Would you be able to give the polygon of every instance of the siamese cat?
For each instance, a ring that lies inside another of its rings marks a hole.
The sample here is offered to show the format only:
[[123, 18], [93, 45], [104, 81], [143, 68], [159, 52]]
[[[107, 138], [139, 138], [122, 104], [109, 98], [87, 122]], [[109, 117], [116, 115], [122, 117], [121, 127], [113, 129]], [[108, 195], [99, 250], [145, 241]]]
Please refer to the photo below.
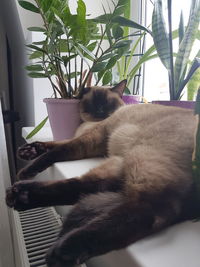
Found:
[[[192, 110], [150, 104], [134, 105], [123, 105], [120, 96], [126, 85], [126, 81], [122, 81], [115, 88], [100, 92], [98, 88], [88, 88], [84, 93], [81, 105], [82, 120], [92, 121], [89, 126], [85, 124], [74, 139], [55, 142], [37, 142], [25, 145], [19, 149], [18, 153], [21, 158], [27, 160], [35, 159], [26, 167], [19, 172], [19, 179], [23, 179], [7, 190], [7, 205], [17, 210], [23, 210], [40, 207], [59, 205], [75, 205], [64, 222], [63, 227], [56, 242], [47, 253], [46, 259], [48, 267], [65, 267], [82, 263], [92, 257], [125, 247], [144, 237], [159, 231], [168, 226], [184, 220], [193, 218], [195, 213], [193, 197], [192, 157], [195, 122]], [[74, 160], [93, 157], [106, 157], [104, 162], [81, 176], [59, 181], [44, 181], [24, 180], [30, 178], [41, 172], [56, 162]], [[103, 109], [100, 103], [107, 104], [107, 108]]]

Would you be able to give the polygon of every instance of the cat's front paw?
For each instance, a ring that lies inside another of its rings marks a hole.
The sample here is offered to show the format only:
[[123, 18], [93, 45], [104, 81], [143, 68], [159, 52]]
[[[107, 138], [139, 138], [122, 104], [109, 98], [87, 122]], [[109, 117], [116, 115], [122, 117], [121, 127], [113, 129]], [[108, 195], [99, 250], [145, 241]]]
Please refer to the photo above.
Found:
[[22, 145], [24, 146], [19, 147], [18, 152], [17, 150], [17, 155], [20, 159], [27, 160], [32, 160], [36, 158], [42, 154], [48, 151], [48, 149], [45, 143], [43, 142], [33, 142], [33, 143]]
[[27, 167], [23, 168], [17, 173], [17, 179], [20, 180], [25, 180], [33, 177], [37, 175], [38, 173], [38, 172], [31, 169]]
[[6, 202], [8, 206], [17, 210], [24, 210], [28, 209], [33, 208], [33, 203], [31, 203], [30, 195], [31, 191], [30, 191], [34, 182], [30, 181], [26, 182], [17, 182], [11, 187], [6, 190]]

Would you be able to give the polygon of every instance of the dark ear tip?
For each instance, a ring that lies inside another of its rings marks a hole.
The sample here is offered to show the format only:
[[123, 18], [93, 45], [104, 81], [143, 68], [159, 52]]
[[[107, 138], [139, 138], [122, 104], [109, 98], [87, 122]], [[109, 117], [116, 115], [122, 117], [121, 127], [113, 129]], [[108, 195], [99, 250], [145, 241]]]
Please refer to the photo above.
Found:
[[120, 82], [123, 83], [127, 84], [127, 79], [125, 79]]
[[120, 95], [121, 98], [126, 87], [127, 81], [127, 79], [125, 79], [123, 80], [116, 85], [110, 90], [117, 93]]
[[80, 95], [82, 99], [83, 95], [87, 94], [91, 89], [91, 87], [84, 87], [81, 91], [81, 94]]

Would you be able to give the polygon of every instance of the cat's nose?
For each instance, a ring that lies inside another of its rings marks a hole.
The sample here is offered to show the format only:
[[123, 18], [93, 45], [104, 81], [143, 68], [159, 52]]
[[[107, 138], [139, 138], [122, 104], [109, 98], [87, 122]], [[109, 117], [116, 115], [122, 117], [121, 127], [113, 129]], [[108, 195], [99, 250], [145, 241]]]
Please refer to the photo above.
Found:
[[104, 118], [105, 117], [105, 113], [103, 107], [99, 107], [97, 108], [95, 114], [96, 112], [96, 117], [100, 118]]
[[103, 114], [104, 112], [103, 107], [99, 107], [98, 106], [97, 111], [99, 114]]

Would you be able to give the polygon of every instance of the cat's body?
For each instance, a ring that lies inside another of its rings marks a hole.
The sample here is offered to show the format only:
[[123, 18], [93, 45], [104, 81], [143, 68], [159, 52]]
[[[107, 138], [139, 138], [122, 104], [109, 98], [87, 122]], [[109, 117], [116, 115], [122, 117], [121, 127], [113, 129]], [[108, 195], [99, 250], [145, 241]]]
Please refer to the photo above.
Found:
[[[195, 126], [195, 121], [192, 111], [179, 108], [147, 104], [141, 105], [122, 106], [108, 118], [99, 122], [88, 130], [84, 129], [81, 135], [69, 141], [42, 143], [34, 143], [21, 148], [20, 153], [23, 158], [36, 158], [34, 162], [20, 172], [19, 176], [24, 179], [33, 176], [57, 161], [72, 160], [101, 156], [108, 156], [103, 163], [80, 177], [76, 177], [71, 179], [53, 182], [22, 181], [15, 184], [8, 190], [7, 197], [8, 205], [17, 209], [27, 209], [40, 206], [76, 204], [69, 214], [58, 239], [47, 255], [47, 262], [49, 267], [69, 266], [83, 262], [91, 257], [105, 253], [114, 249], [120, 249], [143, 237], [160, 230], [167, 226], [192, 217], [191, 207], [193, 186], [192, 175], [192, 164], [193, 138]], [[34, 147], [35, 153], [31, 154]]]

